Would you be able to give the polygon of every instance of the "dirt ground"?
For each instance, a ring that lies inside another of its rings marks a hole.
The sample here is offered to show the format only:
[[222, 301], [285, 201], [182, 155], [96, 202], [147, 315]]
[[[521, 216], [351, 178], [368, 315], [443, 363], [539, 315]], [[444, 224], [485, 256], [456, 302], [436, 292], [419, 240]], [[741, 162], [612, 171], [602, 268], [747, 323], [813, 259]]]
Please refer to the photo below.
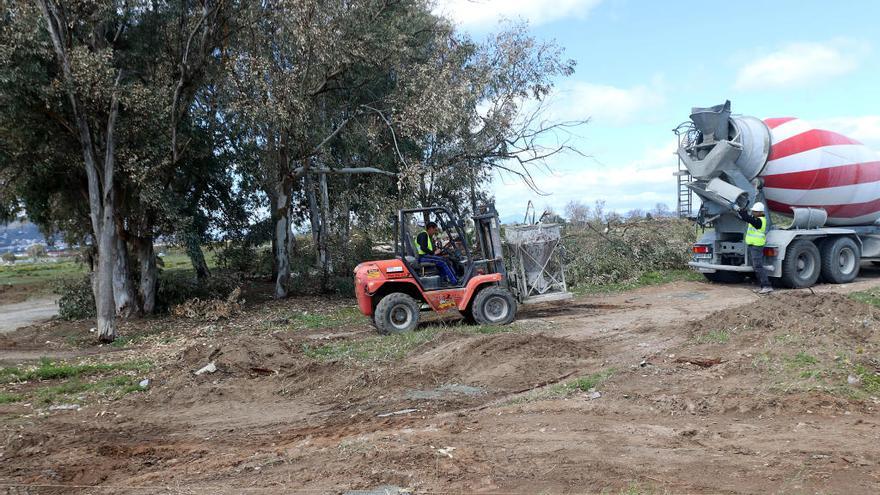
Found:
[[[1, 404], [0, 486], [10, 493], [743, 493], [880, 493], [880, 400], [873, 381], [880, 370], [880, 309], [847, 298], [844, 293], [880, 286], [880, 272], [869, 271], [854, 284], [776, 293], [760, 298], [747, 287], [680, 282], [613, 295], [581, 297], [565, 305], [522, 309], [519, 321], [513, 327], [477, 329], [453, 323], [429, 323], [413, 336], [391, 341], [376, 337], [364, 318], [311, 318], [338, 314], [354, 302], [302, 299], [253, 305], [234, 319], [211, 322], [165, 318], [123, 325], [122, 335], [137, 336], [124, 346], [97, 347], [90, 341], [87, 325], [52, 323], [7, 334], [0, 341], [0, 358], [6, 365], [42, 354], [95, 360], [151, 359], [157, 366], [144, 376], [152, 381], [148, 390], [115, 400], [84, 400], [80, 410], [52, 410], [32, 403]], [[211, 361], [217, 369], [214, 373], [193, 374]]]

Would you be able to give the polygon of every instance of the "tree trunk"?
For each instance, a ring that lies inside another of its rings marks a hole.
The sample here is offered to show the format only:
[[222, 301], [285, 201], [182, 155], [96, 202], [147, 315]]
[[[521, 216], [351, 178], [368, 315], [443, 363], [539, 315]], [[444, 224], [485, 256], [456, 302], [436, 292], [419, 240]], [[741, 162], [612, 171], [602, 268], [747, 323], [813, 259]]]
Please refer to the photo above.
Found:
[[208, 267], [200, 244], [200, 240], [198, 235], [190, 229], [185, 234], [185, 247], [186, 253], [190, 259], [197, 278], [200, 282], [210, 277], [210, 271]]
[[137, 238], [136, 243], [136, 253], [139, 265], [140, 280], [139, 283], [139, 296], [141, 303], [142, 310], [144, 314], [152, 314], [155, 312], [156, 300], [156, 296], [158, 285], [158, 272], [152, 237]]
[[137, 313], [137, 303], [131, 275], [130, 259], [126, 243], [117, 232], [116, 243], [116, 253], [113, 271], [113, 291], [116, 315], [122, 318], [129, 318]]
[[323, 264], [322, 254], [320, 249], [321, 237], [321, 226], [322, 222], [316, 197], [314, 185], [312, 181], [310, 173], [306, 172], [305, 179], [305, 184], [309, 208], [313, 245], [316, 258], [316, 266], [321, 267]]
[[103, 171], [99, 171], [95, 145], [87, 117], [81, 112], [78, 97], [74, 89], [75, 85], [70, 62], [67, 52], [67, 28], [69, 24], [64, 11], [53, 1], [41, 0], [39, 4], [46, 22], [54, 50], [60, 66], [66, 92], [76, 126], [83, 156], [88, 186], [90, 218], [98, 251], [98, 263], [93, 284], [97, 314], [98, 337], [101, 341], [110, 342], [116, 338], [115, 309], [113, 290], [113, 274], [116, 255], [117, 232], [115, 227], [114, 186], [115, 148], [114, 137], [115, 125], [118, 114], [118, 98], [117, 91], [123, 73], [118, 73], [110, 106], [104, 145], [105, 156]]
[[275, 187], [274, 194], [276, 206], [273, 215], [275, 221], [273, 237], [274, 254], [276, 270], [274, 297], [278, 299], [286, 298], [288, 294], [288, 288], [290, 276], [289, 245], [291, 235], [290, 230], [290, 218], [289, 214], [290, 204], [289, 180], [282, 180]]
[[[116, 333], [115, 318], [116, 312], [114, 296], [113, 276], [116, 256], [114, 252], [117, 245], [117, 235], [116, 230], [113, 226], [112, 214], [113, 206], [105, 204], [105, 211], [104, 220], [98, 247], [99, 252], [98, 256], [97, 287], [96, 299], [97, 325], [100, 341], [111, 342], [115, 339]], [[110, 217], [105, 213], [108, 208], [111, 212]]]
[[325, 282], [330, 273], [332, 273], [333, 269], [331, 257], [329, 251], [329, 221], [330, 216], [329, 209], [329, 197], [326, 172], [320, 175], [321, 201], [321, 210], [320, 235], [320, 246], [323, 276]]

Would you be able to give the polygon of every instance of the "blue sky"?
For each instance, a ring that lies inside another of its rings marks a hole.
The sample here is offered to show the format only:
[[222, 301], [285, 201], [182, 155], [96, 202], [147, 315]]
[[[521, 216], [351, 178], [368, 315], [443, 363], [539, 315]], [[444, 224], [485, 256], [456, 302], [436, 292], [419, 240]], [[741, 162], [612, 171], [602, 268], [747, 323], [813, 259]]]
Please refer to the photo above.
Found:
[[609, 208], [624, 212], [633, 208], [650, 209], [660, 201], [673, 208], [676, 200], [674, 172], [677, 166], [673, 128], [687, 119], [691, 106], [709, 106], [731, 99], [734, 112], [762, 117], [795, 116], [861, 140], [876, 150], [880, 149], [880, 33], [875, 26], [880, 18], [880, 2], [872, 1], [744, 1], [710, 4], [640, 0], [439, 0], [437, 8], [478, 39], [497, 28], [500, 18], [527, 20], [538, 39], [555, 39], [578, 64], [575, 75], [558, 83], [552, 110], [562, 117], [591, 118], [573, 144], [591, 159], [570, 154], [551, 159], [552, 173], [537, 173], [537, 184], [550, 196], [540, 196], [512, 177], [496, 177], [493, 187], [499, 212], [507, 219], [521, 214], [530, 198], [540, 208], [549, 205], [561, 213], [570, 199], [589, 203], [604, 199]]

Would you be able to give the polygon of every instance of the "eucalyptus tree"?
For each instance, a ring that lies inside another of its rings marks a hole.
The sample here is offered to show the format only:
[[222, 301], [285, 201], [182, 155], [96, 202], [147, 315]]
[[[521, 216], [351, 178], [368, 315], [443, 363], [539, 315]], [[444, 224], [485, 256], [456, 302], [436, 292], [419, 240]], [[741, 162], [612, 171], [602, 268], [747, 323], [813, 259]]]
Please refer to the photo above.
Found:
[[[249, 144], [261, 150], [252, 171], [270, 201], [270, 209], [274, 225], [275, 297], [286, 297], [290, 275], [289, 256], [293, 199], [302, 191], [302, 197], [308, 198], [314, 232], [322, 232], [321, 217], [327, 224], [329, 196], [326, 174], [341, 173], [383, 172], [383, 170], [327, 169], [326, 164], [335, 162], [328, 158], [328, 146], [359, 122], [367, 120], [384, 106], [385, 92], [374, 93], [366, 89], [376, 87], [377, 76], [389, 81], [395, 68], [410, 59], [419, 45], [416, 41], [433, 30], [438, 21], [431, 13], [427, 3], [420, 0], [364, 0], [340, 2], [270, 0], [254, 3], [242, 13], [243, 29], [234, 43], [234, 55], [228, 59], [229, 89], [228, 120], [239, 126], [237, 133], [247, 137]], [[321, 262], [326, 267], [329, 263], [325, 249], [319, 248], [324, 254]], [[318, 237], [318, 245], [325, 245], [325, 237]]]
[[[115, 337], [115, 312], [127, 315], [141, 309], [149, 313], [155, 306], [156, 270], [153, 240], [156, 235], [201, 236], [214, 217], [225, 214], [223, 207], [233, 204], [229, 183], [232, 179], [225, 165], [214, 162], [214, 138], [203, 116], [198, 121], [192, 110], [207, 101], [211, 79], [217, 76], [219, 49], [229, 32], [227, 22], [239, 4], [229, 1], [174, 2], [138, 1], [64, 2], [49, 0], [33, 2], [10, 0], [4, 4], [0, 26], [0, 97], [4, 104], [0, 110], [0, 201], [6, 214], [23, 207], [41, 226], [60, 229], [98, 248], [93, 278], [100, 339], [111, 340]], [[136, 253], [140, 269], [138, 297], [133, 287], [129, 249]]]

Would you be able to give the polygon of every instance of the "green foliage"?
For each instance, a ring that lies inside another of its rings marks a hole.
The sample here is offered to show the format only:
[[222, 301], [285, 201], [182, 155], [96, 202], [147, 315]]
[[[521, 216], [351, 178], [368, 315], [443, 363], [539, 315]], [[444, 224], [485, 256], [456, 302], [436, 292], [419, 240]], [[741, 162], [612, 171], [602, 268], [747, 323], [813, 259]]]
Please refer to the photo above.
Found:
[[818, 363], [818, 359], [811, 355], [810, 355], [803, 351], [799, 351], [796, 355], [786, 358], [785, 357], [785, 362], [788, 367], [793, 368], [802, 368], [810, 366]]
[[854, 375], [860, 378], [862, 387], [868, 394], [880, 394], [880, 373], [862, 364], [859, 364], [854, 367], [853, 372]]
[[725, 344], [729, 342], [730, 338], [730, 333], [726, 330], [714, 330], [696, 336], [696, 342], [705, 344], [706, 343], [712, 343]]
[[559, 384], [553, 385], [548, 391], [548, 395], [556, 397], [562, 397], [567, 396], [579, 391], [585, 392], [595, 388], [602, 383], [609, 379], [614, 374], [614, 369], [608, 369], [573, 380]]
[[0, 392], [0, 404], [6, 404], [11, 403], [18, 402], [22, 400], [22, 396], [18, 394], [2, 392]]
[[1, 255], [0, 256], [0, 260], [7, 263], [14, 264], [16, 260], [16, 255], [12, 252], [5, 252]]
[[222, 273], [213, 275], [201, 281], [197, 280], [190, 271], [164, 272], [159, 275], [159, 284], [156, 301], [157, 311], [166, 313], [172, 307], [195, 297], [203, 300], [216, 299], [225, 299], [235, 288], [241, 286], [240, 278]]
[[290, 324], [295, 330], [326, 328], [338, 328], [367, 322], [367, 318], [355, 307], [342, 307], [327, 313], [309, 312], [296, 312], [291, 315], [290, 320]]
[[849, 294], [848, 297], [857, 301], [875, 306], [880, 307], [880, 288], [874, 288], [863, 291], [855, 292]]
[[574, 288], [626, 284], [630, 284], [646, 276], [645, 282], [662, 281], [662, 274], [670, 271], [685, 269], [690, 258], [691, 246], [696, 239], [696, 233], [692, 223], [686, 220], [670, 219], [636, 220], [623, 223], [612, 223], [604, 224], [595, 219], [584, 225], [568, 225], [564, 233], [563, 241], [567, 280]]
[[19, 263], [13, 266], [0, 266], [0, 284], [23, 285], [32, 285], [74, 280], [80, 278], [84, 272], [84, 268], [80, 263], [70, 260], [56, 262], [38, 263]]
[[216, 265], [221, 269], [246, 277], [259, 277], [272, 275], [272, 265], [273, 261], [272, 256], [271, 249], [254, 246], [246, 242], [236, 241], [231, 241], [216, 251]]
[[48, 380], [74, 378], [116, 371], [137, 371], [144, 372], [152, 369], [152, 363], [143, 360], [112, 363], [90, 364], [71, 364], [43, 359], [38, 366], [22, 367], [8, 367], [0, 368], [0, 379], [11, 381]]
[[43, 404], [50, 404], [60, 402], [79, 402], [78, 394], [89, 393], [96, 393], [110, 396], [115, 399], [134, 392], [144, 391], [139, 385], [139, 378], [123, 375], [91, 381], [85, 381], [74, 379], [61, 384], [41, 387], [36, 390], [36, 400]]
[[58, 301], [59, 307], [59, 316], [64, 319], [71, 320], [78, 320], [96, 317], [96, 306], [90, 277], [86, 276], [75, 280], [62, 282], [55, 292], [60, 296]]
[[373, 337], [361, 340], [340, 342], [316, 346], [303, 344], [302, 349], [304, 354], [309, 358], [321, 361], [337, 361], [335, 360], [366, 362], [383, 362], [400, 360], [416, 348], [432, 340], [438, 335], [439, 329], [435, 328], [426, 328], [419, 331], [407, 333]]

